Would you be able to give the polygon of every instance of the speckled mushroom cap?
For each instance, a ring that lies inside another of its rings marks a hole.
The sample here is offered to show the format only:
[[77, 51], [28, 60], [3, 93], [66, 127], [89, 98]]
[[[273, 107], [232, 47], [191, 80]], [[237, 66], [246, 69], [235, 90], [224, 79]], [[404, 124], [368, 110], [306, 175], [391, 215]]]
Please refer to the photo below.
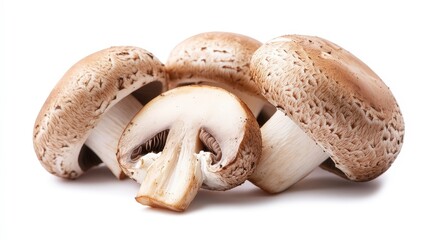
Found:
[[332, 158], [322, 164], [323, 168], [354, 181], [367, 181], [375, 178], [388, 169], [399, 153], [403, 142], [404, 130], [404, 122], [398, 105], [390, 90], [376, 74], [365, 64], [346, 50], [326, 40], [316, 37], [292, 35], [275, 38], [268, 42], [255, 52], [251, 62], [252, 75], [259, 86], [263, 95], [275, 106], [286, 114], [323, 148]]
[[165, 89], [167, 76], [162, 63], [146, 50], [135, 47], [111, 47], [88, 56], [77, 63], [68, 70], [52, 91], [39, 113], [34, 126], [33, 137], [34, 148], [38, 158], [45, 169], [55, 175], [66, 178], [75, 178], [79, 176], [92, 165], [100, 164], [98, 157], [88, 148], [83, 144], [104, 113], [123, 98], [146, 84], [158, 82], [157, 88]]
[[255, 50], [261, 46], [260, 42], [252, 38], [239, 34], [224, 32], [209, 32], [196, 35], [189, 38], [180, 43], [172, 50], [166, 64], [166, 69], [170, 76], [169, 89], [179, 86], [198, 83], [207, 84], [207, 82], [216, 83], [222, 83], [227, 85], [234, 89], [239, 89], [260, 97], [259, 89], [254, 83], [250, 81], [250, 71], [249, 66], [251, 57]]

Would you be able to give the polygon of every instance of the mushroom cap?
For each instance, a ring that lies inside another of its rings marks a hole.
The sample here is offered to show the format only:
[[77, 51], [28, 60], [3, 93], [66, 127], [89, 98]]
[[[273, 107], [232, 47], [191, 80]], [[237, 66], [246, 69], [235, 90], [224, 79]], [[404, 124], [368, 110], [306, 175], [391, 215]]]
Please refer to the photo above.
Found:
[[255, 52], [251, 62], [252, 75], [268, 101], [288, 116], [332, 157], [323, 163], [322, 167], [336, 174], [354, 181], [367, 181], [375, 178], [387, 170], [391, 165], [399, 153], [403, 142], [404, 130], [404, 122], [398, 105], [390, 90], [376, 74], [366, 65], [356, 57], [342, 48], [322, 38], [308, 36], [289, 35], [272, 39]]
[[[117, 158], [125, 174], [132, 178], [135, 171], [135, 163], [132, 159], [133, 152], [145, 143], [152, 139], [159, 133], [164, 133], [174, 127], [180, 125], [181, 130], [192, 136], [198, 136], [201, 131], [209, 133], [217, 143], [221, 151], [221, 158], [216, 162], [202, 163], [205, 179], [202, 186], [210, 189], [223, 190], [229, 189], [243, 183], [254, 170], [261, 155], [262, 142], [260, 130], [256, 120], [248, 108], [241, 100], [231, 93], [221, 88], [201, 85], [193, 85], [176, 88], [163, 93], [145, 105], [142, 109], [131, 121], [124, 131], [118, 145]], [[179, 141], [183, 144], [180, 139], [170, 139], [166, 136], [167, 141]], [[163, 144], [155, 143], [155, 149]], [[204, 161], [204, 157], [200, 154], [199, 160]], [[202, 141], [200, 134], [199, 140], [194, 140], [198, 142]], [[206, 181], [210, 178], [216, 182]]]
[[212, 83], [216, 84], [221, 83], [225, 84], [233, 88], [248, 92], [253, 95], [260, 96], [260, 91], [254, 82], [250, 80], [250, 71], [249, 66], [253, 52], [261, 46], [260, 42], [250, 37], [238, 34], [225, 32], [207, 32], [190, 37], [179, 44], [172, 50], [166, 64], [166, 69], [170, 76], [169, 89], [173, 88], [177, 86], [193, 84], [205, 84]]
[[158, 82], [157, 87], [161, 90], [165, 89], [167, 76], [163, 64], [148, 51], [135, 47], [123, 46], [108, 48], [92, 54], [79, 61], [68, 70], [52, 91], [42, 107], [36, 120], [33, 133], [33, 143], [36, 154], [41, 163], [46, 170], [55, 175], [66, 178], [76, 178], [89, 168], [88, 164], [97, 165], [101, 161], [89, 148], [84, 146], [84, 142], [98, 122], [109, 109], [123, 98], [145, 85], [154, 82]]

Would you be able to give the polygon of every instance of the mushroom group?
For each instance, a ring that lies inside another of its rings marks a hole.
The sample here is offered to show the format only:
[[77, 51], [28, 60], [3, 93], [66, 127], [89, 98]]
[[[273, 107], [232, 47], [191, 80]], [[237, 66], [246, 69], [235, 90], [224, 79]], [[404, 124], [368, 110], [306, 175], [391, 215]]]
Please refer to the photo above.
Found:
[[371, 69], [354, 55], [328, 40], [313, 36], [287, 35], [275, 38], [263, 44], [253, 38], [235, 33], [210, 32], [196, 35], [184, 40], [173, 49], [165, 65], [151, 53], [141, 48], [129, 46], [113, 47], [96, 52], [82, 59], [69, 69], [54, 88], [42, 107], [34, 125], [33, 138], [35, 152], [42, 166], [49, 172], [59, 177], [75, 179], [97, 165], [105, 165], [118, 179], [131, 178], [141, 185], [135, 199], [141, 204], [184, 212], [200, 188], [224, 191], [238, 186], [247, 180], [269, 193], [283, 192], [319, 166], [341, 177], [358, 182], [375, 179], [389, 168], [401, 150], [404, 134], [404, 122], [398, 105], [391, 91]]

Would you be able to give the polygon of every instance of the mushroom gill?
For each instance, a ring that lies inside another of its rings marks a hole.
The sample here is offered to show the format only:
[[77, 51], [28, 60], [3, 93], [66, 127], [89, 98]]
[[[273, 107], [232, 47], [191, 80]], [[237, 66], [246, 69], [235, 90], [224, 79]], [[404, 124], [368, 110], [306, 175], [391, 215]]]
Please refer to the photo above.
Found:
[[199, 138], [203, 144], [203, 151], [210, 152], [214, 155], [213, 161], [210, 163], [213, 165], [217, 163], [221, 160], [222, 156], [222, 152], [220, 147], [218, 143], [214, 137], [207, 131], [203, 128], [202, 128], [199, 135]]
[[158, 153], [162, 151], [164, 149], [167, 138], [168, 137], [169, 129], [164, 130], [158, 133], [153, 137], [144, 143], [135, 148], [132, 152], [130, 157], [132, 161], [136, 162], [135, 161], [139, 160], [140, 157], [152, 152], [154, 153]]

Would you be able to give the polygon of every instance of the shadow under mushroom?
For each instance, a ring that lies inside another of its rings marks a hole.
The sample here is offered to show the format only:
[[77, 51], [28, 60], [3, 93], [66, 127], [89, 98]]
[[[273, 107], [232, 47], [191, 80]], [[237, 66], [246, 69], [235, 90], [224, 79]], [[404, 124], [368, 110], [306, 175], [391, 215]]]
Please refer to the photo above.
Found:
[[311, 199], [315, 201], [330, 199], [342, 199], [347, 200], [368, 197], [377, 193], [383, 183], [382, 177], [366, 183], [358, 183], [349, 181], [335, 176], [328, 172], [321, 169], [316, 169], [304, 179], [293, 186], [288, 190], [281, 193], [272, 195], [265, 192], [248, 182], [237, 188], [224, 192], [214, 192], [201, 190], [187, 211], [191, 212], [205, 207], [216, 206], [224, 207], [228, 206], [233, 207], [245, 207], [251, 205], [264, 204], [268, 204], [281, 201], [285, 204], [289, 204], [305, 196], [308, 200], [308, 196], [311, 195]]

